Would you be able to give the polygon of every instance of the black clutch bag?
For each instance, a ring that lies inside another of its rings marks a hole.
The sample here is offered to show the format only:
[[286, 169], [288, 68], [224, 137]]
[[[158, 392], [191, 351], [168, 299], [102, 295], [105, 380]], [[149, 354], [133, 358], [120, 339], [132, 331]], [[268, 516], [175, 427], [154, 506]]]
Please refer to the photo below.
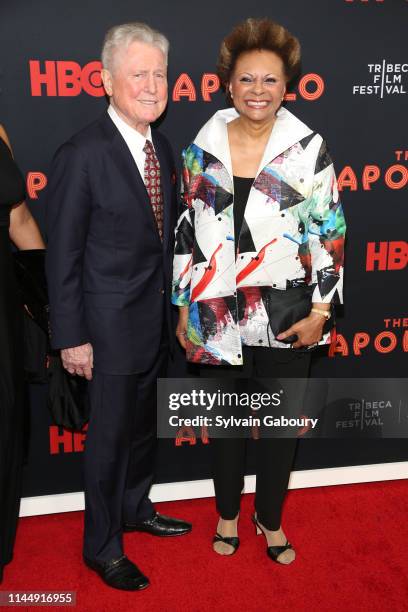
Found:
[[[312, 297], [315, 285], [300, 285], [295, 287], [291, 287], [285, 290], [274, 289], [270, 287], [261, 287], [262, 298], [269, 320], [270, 327], [275, 337], [288, 329], [296, 322], [308, 316], [312, 307]], [[326, 333], [335, 326], [334, 308], [332, 308], [330, 319], [326, 320], [322, 333]], [[284, 343], [291, 344], [297, 340], [297, 336], [293, 335], [281, 341]]]
[[80, 431], [89, 419], [89, 404], [87, 390], [87, 380], [79, 376], [69, 374], [63, 367], [59, 353], [54, 352], [49, 356], [48, 369], [49, 384], [48, 393], [48, 406], [55, 424], [59, 425], [68, 429]]
[[[24, 336], [24, 357], [26, 377], [27, 382], [48, 382], [48, 406], [55, 424], [74, 430], [81, 430], [89, 418], [89, 408], [87, 396], [87, 381], [81, 377], [70, 375], [63, 367], [60, 356], [58, 351], [51, 351], [49, 344], [49, 307], [45, 268], [45, 250], [27, 250], [14, 252], [15, 270], [22, 303], [27, 307], [25, 311]], [[47, 366], [45, 367], [47, 354]]]

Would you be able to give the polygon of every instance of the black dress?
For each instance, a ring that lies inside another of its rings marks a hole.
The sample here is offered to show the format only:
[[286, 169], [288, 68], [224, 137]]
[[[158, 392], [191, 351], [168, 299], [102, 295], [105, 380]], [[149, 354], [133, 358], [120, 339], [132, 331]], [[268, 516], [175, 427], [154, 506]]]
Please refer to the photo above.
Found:
[[251, 187], [255, 179], [253, 178], [240, 177], [233, 175], [234, 187], [234, 205], [233, 209], [234, 221], [234, 225], [235, 245], [237, 251], [239, 244], [239, 238], [243, 222], [246, 205]]
[[24, 388], [22, 348], [22, 308], [18, 296], [9, 233], [10, 210], [13, 205], [23, 200], [25, 196], [24, 182], [7, 146], [0, 137], [0, 582], [4, 565], [11, 562], [19, 510], [21, 481], [23, 425], [22, 421]]

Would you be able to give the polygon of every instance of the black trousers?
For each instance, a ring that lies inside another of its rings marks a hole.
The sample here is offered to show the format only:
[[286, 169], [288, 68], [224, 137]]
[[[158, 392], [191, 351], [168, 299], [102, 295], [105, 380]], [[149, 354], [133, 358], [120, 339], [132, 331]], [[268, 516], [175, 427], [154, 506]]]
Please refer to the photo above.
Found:
[[[278, 530], [281, 524], [282, 506], [286, 493], [297, 444], [297, 438], [261, 438], [253, 441], [256, 455], [256, 484], [255, 509], [259, 520], [268, 530]], [[258, 347], [243, 347], [244, 366], [204, 366], [199, 369], [201, 377], [238, 378], [268, 377], [273, 378], [308, 378], [311, 358], [310, 352], [285, 349]], [[233, 438], [227, 439], [213, 438], [210, 443], [213, 450], [213, 473], [217, 510], [222, 519], [233, 520], [239, 513], [241, 493], [244, 486], [247, 438]], [[300, 386], [292, 392], [292, 401], [303, 402], [304, 387]]]
[[158, 377], [164, 376], [167, 364], [168, 347], [167, 338], [164, 331], [161, 347], [153, 366], [144, 373], [129, 375], [112, 375], [95, 372], [89, 386], [91, 410], [84, 456], [85, 520], [83, 553], [88, 558], [104, 562], [123, 555], [123, 522], [133, 522], [151, 517], [154, 513], [153, 505], [148, 496], [154, 474], [156, 443], [156, 382]]

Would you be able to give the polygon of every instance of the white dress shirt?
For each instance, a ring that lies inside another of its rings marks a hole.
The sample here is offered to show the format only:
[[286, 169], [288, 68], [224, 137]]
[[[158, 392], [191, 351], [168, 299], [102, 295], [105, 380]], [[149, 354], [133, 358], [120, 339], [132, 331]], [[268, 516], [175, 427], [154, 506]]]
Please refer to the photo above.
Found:
[[110, 105], [107, 112], [124, 139], [129, 149], [138, 169], [142, 179], [144, 182], [144, 170], [146, 154], [143, 150], [147, 139], [152, 143], [151, 129], [149, 125], [145, 136], [144, 136], [134, 128], [127, 124], [118, 114], [112, 105]]

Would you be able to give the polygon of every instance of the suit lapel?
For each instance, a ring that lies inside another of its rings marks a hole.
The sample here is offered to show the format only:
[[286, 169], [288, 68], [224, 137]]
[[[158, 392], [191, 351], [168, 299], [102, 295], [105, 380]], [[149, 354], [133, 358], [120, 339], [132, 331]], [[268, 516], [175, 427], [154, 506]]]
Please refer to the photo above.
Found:
[[140, 213], [148, 216], [156, 231], [158, 240], [160, 240], [154, 215], [150, 200], [143, 180], [130, 151], [124, 139], [107, 113], [102, 120], [105, 131], [110, 138], [110, 154], [113, 161], [120, 173], [127, 181], [132, 197], [131, 201], [135, 201], [135, 205], [139, 207]]

